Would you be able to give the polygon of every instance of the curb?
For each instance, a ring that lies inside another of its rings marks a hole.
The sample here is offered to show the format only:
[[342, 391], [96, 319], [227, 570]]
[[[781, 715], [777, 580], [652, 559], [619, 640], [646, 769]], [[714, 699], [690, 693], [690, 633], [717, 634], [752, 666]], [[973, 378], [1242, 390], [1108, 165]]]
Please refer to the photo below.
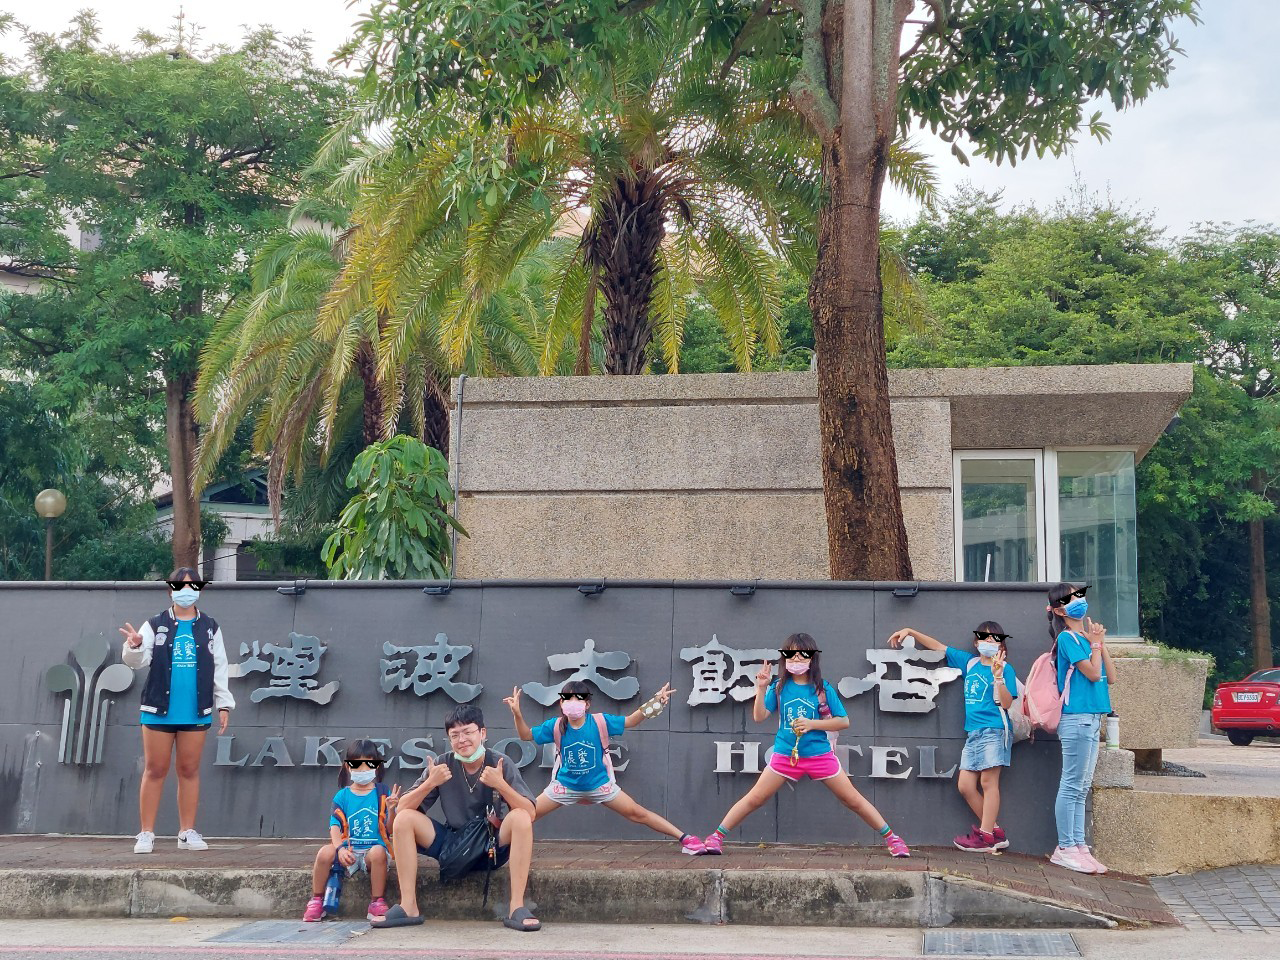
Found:
[[[1008, 928], [1092, 928], [1143, 925], [1121, 912], [1111, 913], [1103, 903], [1091, 904], [1090, 909], [967, 878], [927, 871], [766, 870], [760, 869], [601, 870], [556, 867], [532, 870], [529, 893], [541, 919], [551, 922], [683, 923], [776, 925], [793, 923], [801, 913], [820, 926], [919, 928], [963, 927]], [[162, 869], [0, 869], [0, 899], [11, 918], [291, 918], [299, 916], [310, 894], [310, 869]], [[483, 907], [483, 875], [444, 886], [433, 876], [419, 877], [418, 893], [424, 915], [439, 920], [485, 920], [506, 915], [506, 873], [494, 874], [487, 909]], [[344, 885], [342, 918], [363, 919], [369, 896], [368, 878], [359, 874]]]

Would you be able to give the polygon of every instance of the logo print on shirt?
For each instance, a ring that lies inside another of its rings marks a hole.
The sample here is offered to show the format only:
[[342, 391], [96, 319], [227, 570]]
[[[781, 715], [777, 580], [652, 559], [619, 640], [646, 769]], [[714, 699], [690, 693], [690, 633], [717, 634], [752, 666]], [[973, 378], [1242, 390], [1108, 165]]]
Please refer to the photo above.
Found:
[[788, 726], [798, 719], [818, 719], [817, 711], [810, 702], [802, 698], [795, 698], [785, 702], [783, 709], [783, 718]]
[[367, 808], [362, 808], [354, 813], [349, 817], [348, 824], [352, 840], [371, 840], [378, 838], [377, 827], [377, 818], [375, 813]]
[[974, 670], [966, 677], [964, 688], [966, 704], [976, 704], [984, 702], [988, 697], [990, 683], [986, 676]]
[[578, 743], [563, 749], [563, 765], [568, 772], [576, 774], [583, 774], [588, 772], [596, 766], [598, 752], [595, 745], [587, 743]]

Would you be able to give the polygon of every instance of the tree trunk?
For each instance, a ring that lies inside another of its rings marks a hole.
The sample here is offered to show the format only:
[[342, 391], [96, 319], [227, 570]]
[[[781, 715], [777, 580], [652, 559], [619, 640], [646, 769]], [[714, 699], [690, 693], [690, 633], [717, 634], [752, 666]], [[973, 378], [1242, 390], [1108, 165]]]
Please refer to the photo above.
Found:
[[820, 212], [817, 268], [810, 286], [809, 301], [814, 321], [823, 483], [831, 578], [839, 580], [912, 580], [892, 434], [879, 267], [879, 210], [881, 189], [887, 160], [887, 143], [868, 162], [850, 162], [838, 142], [823, 151], [824, 173], [830, 200]]
[[423, 398], [424, 428], [423, 442], [441, 452], [447, 460], [450, 456], [450, 414], [448, 400], [434, 372], [428, 372], [426, 387]]
[[827, 3], [821, 21], [806, 23], [806, 46], [821, 45], [825, 76], [812, 56], [806, 62], [806, 84], [795, 88], [798, 104], [822, 135], [825, 200], [820, 212], [817, 265], [808, 296], [814, 322], [823, 483], [831, 578], [838, 580], [912, 580], [893, 441], [885, 350], [879, 240], [881, 194], [888, 163], [888, 150], [895, 129], [898, 51], [902, 25], [912, 6], [909, 0], [851, 0], [843, 4]]
[[377, 379], [376, 363], [372, 346], [368, 340], [364, 338], [358, 347], [354, 358], [357, 371], [363, 386], [362, 413], [362, 439], [365, 447], [384, 439], [384, 399], [381, 387]]
[[195, 380], [193, 372], [166, 376], [166, 438], [172, 485], [173, 527], [172, 553], [175, 567], [186, 566], [201, 571], [201, 540], [199, 496], [194, 487], [197, 439], [196, 423], [190, 400]]
[[584, 296], [584, 304], [575, 369], [575, 376], [586, 376], [590, 374], [592, 332], [594, 327], [596, 294], [599, 283], [598, 267], [591, 265], [588, 283]]
[[643, 373], [648, 363], [648, 347], [653, 335], [650, 311], [658, 268], [657, 254], [665, 234], [663, 193], [660, 181], [650, 170], [635, 170], [631, 176], [619, 177], [602, 203], [598, 232], [593, 239], [599, 267], [599, 284], [605, 300], [605, 365], [607, 374], [632, 375]]
[[[1270, 668], [1274, 665], [1271, 640], [1269, 600], [1267, 586], [1264, 521], [1260, 518], [1248, 522], [1250, 553], [1250, 598], [1254, 670]], [[1249, 489], [1261, 496], [1265, 496], [1265, 479], [1261, 471], [1254, 469], [1249, 482]]]

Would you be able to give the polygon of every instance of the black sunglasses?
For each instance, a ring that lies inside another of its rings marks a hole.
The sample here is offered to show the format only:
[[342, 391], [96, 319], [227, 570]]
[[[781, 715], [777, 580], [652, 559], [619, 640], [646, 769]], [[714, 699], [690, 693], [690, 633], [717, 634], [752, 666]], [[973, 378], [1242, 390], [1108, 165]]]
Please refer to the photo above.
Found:
[[811, 660], [816, 654], [820, 653], [820, 650], [801, 650], [779, 649], [780, 656], [783, 660], [792, 659], [798, 657], [807, 660]]
[[1085, 586], [1064, 595], [1056, 604], [1061, 605], [1065, 604], [1074, 598], [1084, 599], [1089, 586]]
[[1003, 643], [1009, 638], [1009, 634], [997, 633], [980, 631], [974, 630], [974, 635], [978, 640], [987, 639], [991, 639]]
[[367, 767], [371, 769], [376, 769], [382, 765], [382, 761], [378, 759], [351, 759], [346, 761], [347, 767], [354, 770], [363, 767]]
[[589, 702], [591, 698], [589, 693], [563, 693], [562, 691], [559, 695], [561, 701], [568, 701], [573, 699], [577, 699], [584, 702]]
[[176, 591], [186, 587], [190, 587], [198, 592], [206, 586], [208, 581], [203, 580], [187, 581], [178, 581], [170, 580], [166, 582], [170, 588]]

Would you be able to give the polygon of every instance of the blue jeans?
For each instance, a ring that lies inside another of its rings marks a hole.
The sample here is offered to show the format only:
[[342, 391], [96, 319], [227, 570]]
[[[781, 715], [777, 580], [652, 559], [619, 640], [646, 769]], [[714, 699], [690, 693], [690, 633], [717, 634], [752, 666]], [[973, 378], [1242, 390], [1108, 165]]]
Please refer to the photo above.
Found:
[[1085, 844], [1085, 811], [1098, 756], [1101, 716], [1097, 714], [1063, 714], [1057, 731], [1062, 750], [1062, 772], [1055, 804], [1055, 813], [1059, 846], [1065, 848]]

